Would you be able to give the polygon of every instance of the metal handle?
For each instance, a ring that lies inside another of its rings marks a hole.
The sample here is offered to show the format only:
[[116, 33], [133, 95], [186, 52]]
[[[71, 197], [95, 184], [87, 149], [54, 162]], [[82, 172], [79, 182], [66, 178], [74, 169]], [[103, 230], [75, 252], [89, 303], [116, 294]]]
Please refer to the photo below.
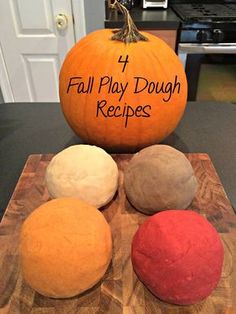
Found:
[[61, 13], [57, 15], [55, 19], [57, 29], [60, 30], [65, 30], [68, 26], [68, 19], [66, 15], [62, 13]]
[[218, 53], [222, 53], [229, 54], [236, 53], [236, 44], [217, 44], [213, 45], [209, 44], [179, 44], [178, 47], [178, 51], [180, 54], [183, 53], [191, 53], [189, 54], [203, 53], [208, 54], [213, 53], [217, 54]]

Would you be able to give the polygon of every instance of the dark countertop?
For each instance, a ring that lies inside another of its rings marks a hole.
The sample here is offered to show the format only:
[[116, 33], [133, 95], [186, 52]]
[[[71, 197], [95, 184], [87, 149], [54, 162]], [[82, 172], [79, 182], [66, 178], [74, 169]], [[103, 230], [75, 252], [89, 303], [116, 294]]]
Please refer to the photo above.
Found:
[[[159, 8], [143, 9], [139, 7], [131, 9], [130, 13], [136, 25], [140, 29], [178, 29], [180, 22], [180, 18], [173, 12], [171, 8], [165, 9]], [[123, 25], [123, 16], [115, 11], [111, 10], [106, 10], [105, 28], [121, 28]]]
[[[13, 104], [0, 104], [0, 204], [0, 218], [7, 205], [27, 158], [31, 154], [56, 153], [68, 146], [75, 144], [82, 143], [80, 139], [72, 132], [65, 121], [60, 109], [60, 105], [56, 103], [15, 103]], [[167, 138], [164, 142], [184, 152], [198, 152], [209, 154], [233, 206], [236, 210], [236, 122], [236, 105], [228, 103], [219, 103], [189, 102], [186, 109], [184, 116], [174, 133]]]

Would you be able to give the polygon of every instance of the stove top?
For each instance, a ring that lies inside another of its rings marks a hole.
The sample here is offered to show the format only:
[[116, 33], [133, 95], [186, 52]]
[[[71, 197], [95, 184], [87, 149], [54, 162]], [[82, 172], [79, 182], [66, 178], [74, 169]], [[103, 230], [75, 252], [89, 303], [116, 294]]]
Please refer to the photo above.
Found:
[[171, 5], [172, 8], [183, 21], [188, 22], [206, 22], [225, 21], [227, 22], [232, 21], [236, 21], [236, 4], [214, 4], [194, 3], [185, 3], [181, 4]]
[[236, 4], [216, 3], [182, 3], [178, 4], [173, 4], [171, 7], [175, 12], [182, 20], [181, 27], [180, 25], [179, 40], [182, 43], [194, 43], [217, 44], [236, 44]]

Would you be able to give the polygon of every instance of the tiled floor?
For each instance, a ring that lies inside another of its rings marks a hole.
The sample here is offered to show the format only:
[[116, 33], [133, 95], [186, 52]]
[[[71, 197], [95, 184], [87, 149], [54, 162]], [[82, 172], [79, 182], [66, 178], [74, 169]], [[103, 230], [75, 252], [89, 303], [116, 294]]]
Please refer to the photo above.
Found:
[[216, 66], [212, 64], [202, 64], [200, 74], [198, 87], [197, 100], [211, 100], [224, 101], [236, 103], [236, 65], [224, 64]]

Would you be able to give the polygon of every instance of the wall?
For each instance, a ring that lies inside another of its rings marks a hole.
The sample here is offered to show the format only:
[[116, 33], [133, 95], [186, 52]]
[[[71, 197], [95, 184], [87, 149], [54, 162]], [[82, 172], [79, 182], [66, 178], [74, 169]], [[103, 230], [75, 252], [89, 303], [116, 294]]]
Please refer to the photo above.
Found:
[[95, 30], [102, 28], [104, 28], [105, 8], [104, 0], [84, 0], [85, 15], [86, 21], [86, 32], [87, 34]]

